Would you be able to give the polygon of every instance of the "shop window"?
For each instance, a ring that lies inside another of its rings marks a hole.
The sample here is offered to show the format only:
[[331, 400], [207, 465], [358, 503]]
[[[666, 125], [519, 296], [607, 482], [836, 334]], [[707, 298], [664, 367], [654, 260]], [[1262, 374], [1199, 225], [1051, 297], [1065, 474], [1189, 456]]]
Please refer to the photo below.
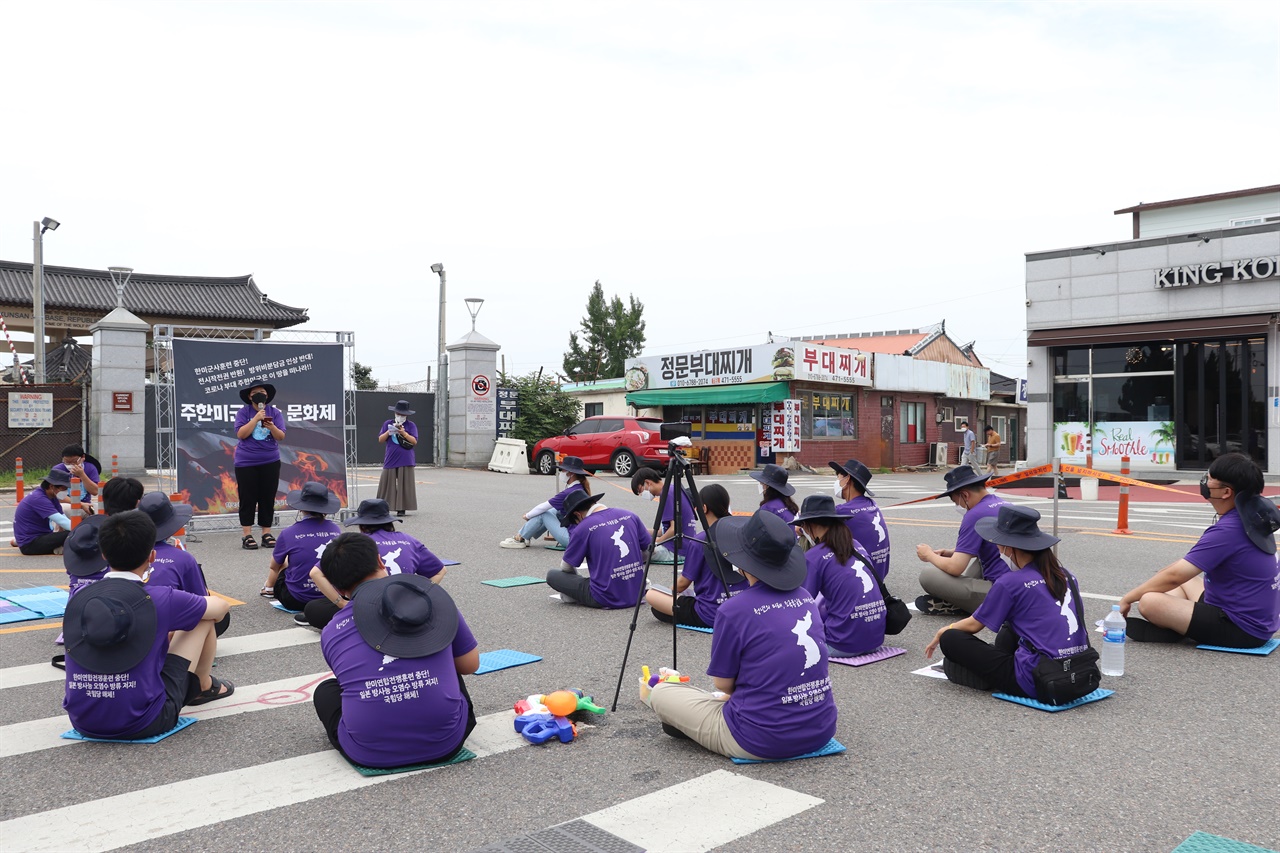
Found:
[[1140, 344], [1109, 346], [1100, 346], [1092, 348], [1092, 371], [1093, 375], [1158, 372], [1165, 372], [1174, 370], [1173, 344]]
[[1089, 374], [1089, 347], [1077, 347], [1075, 348], [1055, 348], [1053, 352], [1054, 376], [1080, 376]]
[[755, 418], [756, 408], [752, 406], [733, 406], [725, 407], [708, 408], [706, 414], [706, 422], [708, 426], [719, 425], [714, 428], [707, 431], [721, 435], [736, 432], [755, 433]]
[[805, 392], [800, 395], [801, 403], [801, 438], [856, 438], [856, 423], [857, 401], [856, 395], [840, 394], [830, 394], [818, 392]]
[[584, 417], [603, 416], [603, 402], [597, 402], [595, 403], [584, 403]]
[[941, 423], [950, 422], [954, 420], [954, 411], [953, 407], [940, 407], [938, 411], [942, 415], [938, 422]]
[[1093, 419], [1095, 423], [1118, 421], [1128, 422], [1167, 421], [1172, 420], [1172, 403], [1174, 396], [1174, 375], [1165, 375], [1125, 377], [1094, 377], [1092, 385], [1093, 403]]
[[914, 403], [904, 402], [901, 407], [900, 428], [900, 444], [922, 443], [926, 440], [925, 419], [925, 405], [921, 403]]
[[1087, 422], [1089, 417], [1089, 380], [1055, 381], [1053, 395], [1053, 419], [1055, 423], [1076, 422]]

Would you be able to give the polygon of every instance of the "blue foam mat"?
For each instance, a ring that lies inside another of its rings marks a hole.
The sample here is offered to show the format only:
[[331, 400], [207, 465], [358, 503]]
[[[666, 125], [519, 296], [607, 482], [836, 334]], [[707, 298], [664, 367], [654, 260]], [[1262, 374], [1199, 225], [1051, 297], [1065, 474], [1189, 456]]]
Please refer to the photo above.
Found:
[[441, 561], [444, 567], [461, 565], [460, 561], [444, 559], [442, 557]]
[[701, 632], [709, 634], [713, 634], [713, 628], [707, 627], [689, 625], [681, 623], [678, 626], [683, 629]]
[[1076, 707], [1105, 699], [1114, 694], [1115, 691], [1100, 688], [1085, 696], [1071, 702], [1059, 705], [1053, 705], [1025, 697], [1002, 693], [992, 693], [993, 697], [1010, 702], [1049, 712], [1056, 712], [1071, 709]]
[[51, 586], [44, 586], [0, 591], [0, 597], [18, 606], [37, 613], [44, 618], [60, 617], [64, 614], [69, 596], [68, 591]]
[[542, 660], [540, 656], [508, 649], [480, 653], [480, 666], [474, 675], [479, 675], [507, 668], [514, 667]]
[[5, 600], [0, 602], [0, 625], [43, 618], [39, 613], [31, 611]]
[[794, 757], [779, 759], [750, 759], [733, 757], [732, 761], [737, 764], [776, 763], [824, 756], [842, 753], [846, 751], [846, 747], [833, 737], [829, 742], [818, 750]]
[[64, 733], [60, 737], [64, 739], [110, 743], [145, 744], [156, 743], [197, 722], [197, 718], [180, 716], [176, 725], [171, 729], [165, 732], [148, 738], [133, 740], [127, 740], [100, 738], [86, 736], [74, 729]]
[[277, 600], [272, 599], [270, 603], [272, 607], [283, 612], [291, 614], [296, 614], [303, 611], [289, 609]]
[[1174, 849], [1171, 853], [1276, 853], [1273, 850], [1200, 831], [1196, 831]]
[[1222, 652], [1256, 655], [1264, 656], [1269, 654], [1280, 646], [1280, 638], [1273, 638], [1262, 646], [1254, 648], [1240, 648], [1206, 645], [1197, 645], [1196, 649], [1208, 650]]

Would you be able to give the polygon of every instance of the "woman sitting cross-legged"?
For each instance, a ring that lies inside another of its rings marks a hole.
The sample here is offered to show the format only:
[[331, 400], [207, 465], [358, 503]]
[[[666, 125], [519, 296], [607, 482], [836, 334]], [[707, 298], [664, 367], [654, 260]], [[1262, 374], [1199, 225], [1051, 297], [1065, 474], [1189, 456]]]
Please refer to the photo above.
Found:
[[[701, 547], [688, 546], [685, 551], [685, 560], [676, 583], [676, 596], [651, 588], [645, 596], [654, 616], [661, 621], [669, 623], [675, 618], [680, 624], [698, 627], [713, 627], [717, 608], [729, 597], [749, 588], [745, 578], [729, 585], [727, 590], [715, 568], [717, 559], [722, 562], [715, 544], [714, 527], [719, 520], [731, 514], [727, 490], [719, 484], [711, 484], [697, 491], [697, 500], [701, 501], [708, 525], [709, 542], [700, 534], [688, 536], [690, 543], [700, 543]], [[694, 595], [682, 595], [692, 585]]]
[[545, 533], [550, 534], [562, 549], [568, 546], [569, 532], [560, 521], [559, 514], [563, 512], [566, 498], [574, 491], [583, 491], [590, 496], [589, 472], [584, 468], [580, 457], [568, 456], [556, 465], [558, 469], [566, 472], [566, 487], [546, 501], [526, 512], [523, 517], [525, 523], [517, 533], [499, 543], [501, 548], [520, 549], [529, 547], [530, 543]]

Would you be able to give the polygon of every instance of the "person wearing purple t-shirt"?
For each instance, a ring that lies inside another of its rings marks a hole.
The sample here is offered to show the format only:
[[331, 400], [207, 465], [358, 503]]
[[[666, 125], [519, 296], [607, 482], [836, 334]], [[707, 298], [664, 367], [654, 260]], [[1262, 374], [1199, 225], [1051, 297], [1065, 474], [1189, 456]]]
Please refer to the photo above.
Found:
[[82, 514], [86, 516], [93, 515], [93, 499], [99, 492], [100, 469], [87, 455], [84, 449], [78, 445], [67, 445], [61, 452], [62, 462], [52, 467], [57, 470], [67, 471], [69, 477], [79, 478], [81, 486], [81, 494]]
[[475, 711], [462, 676], [476, 672], [479, 666], [478, 644], [452, 599], [441, 587], [416, 574], [386, 575], [372, 540], [359, 533], [344, 533], [330, 544], [319, 564], [327, 583], [351, 602], [321, 633], [321, 650], [335, 677], [318, 684], [312, 701], [332, 746], [353, 763], [378, 769], [445, 761], [457, 755], [476, 724]]
[[958, 512], [963, 516], [954, 549], [936, 549], [926, 544], [918, 544], [916, 551], [918, 559], [929, 564], [920, 571], [919, 581], [926, 594], [916, 598], [916, 607], [921, 613], [937, 615], [958, 615], [973, 613], [982, 602], [994, 582], [1008, 570], [996, 546], [979, 535], [975, 526], [981, 518], [995, 518], [1005, 502], [995, 494], [988, 494], [984, 484], [990, 476], [979, 475], [970, 466], [960, 466], [945, 473], [946, 493]]
[[875, 650], [882, 645], [885, 637], [887, 611], [879, 583], [870, 564], [855, 548], [855, 542], [846, 524], [849, 514], [847, 509], [837, 508], [831, 495], [820, 495], [805, 497], [802, 510], [794, 521], [812, 545], [805, 553], [807, 572], [803, 586], [817, 600], [823, 621], [828, 652], [839, 657], [855, 656]]
[[[729, 597], [748, 588], [745, 578], [730, 584], [727, 589], [713, 562], [720, 562], [714, 543], [714, 528], [719, 519], [731, 515], [728, 491], [720, 484], [711, 484], [699, 490], [698, 496], [707, 520], [711, 545], [701, 533], [690, 536], [691, 544], [685, 551], [685, 561], [676, 582], [675, 595], [652, 587], [645, 595], [654, 616], [660, 621], [668, 623], [674, 620], [683, 625], [713, 628], [717, 609]], [[692, 595], [684, 595], [690, 586], [694, 589]]]
[[143, 586], [149, 574], [156, 529], [147, 514], [133, 510], [106, 517], [98, 527], [98, 543], [113, 571], [69, 598], [63, 625], [66, 642], [64, 707], [75, 729], [86, 736], [122, 740], [141, 739], [171, 731], [183, 706], [204, 704], [233, 695], [234, 683], [210, 674], [217, 646], [213, 623], [227, 614], [229, 603], [218, 598], [197, 596], [171, 588]]
[[750, 518], [730, 517], [718, 521], [716, 539], [722, 554], [745, 575], [750, 587], [722, 603], [717, 614], [707, 675], [711, 676], [717, 693], [708, 693], [687, 682], [640, 682], [640, 697], [654, 710], [668, 735], [690, 738], [708, 750], [731, 757], [754, 759], [786, 759], [816, 751], [836, 734], [837, 711], [829, 677], [823, 625], [815, 600], [802, 586], [806, 574], [805, 555], [797, 543], [794, 530], [774, 514], [759, 509]]
[[[651, 536], [638, 516], [626, 510], [609, 508], [597, 503], [602, 495], [588, 495], [583, 491], [573, 491], [566, 499], [560, 521], [570, 527], [570, 540], [560, 567], [547, 572], [546, 582], [564, 598], [595, 608], [612, 609], [635, 607], [643, 589], [645, 550], [651, 546]], [[589, 578], [578, 574], [577, 569], [585, 560], [590, 572]]]
[[394, 416], [382, 425], [378, 440], [385, 445], [384, 463], [376, 497], [386, 501], [399, 517], [404, 517], [408, 510], [417, 511], [415, 471], [415, 447], [418, 441], [418, 430], [415, 423], [407, 419], [415, 413], [406, 400], [400, 400], [393, 406], [387, 406]]
[[757, 481], [760, 498], [760, 507], [777, 515], [785, 522], [792, 524], [798, 509], [793, 497], [796, 488], [788, 483], [788, 474], [785, 468], [774, 464], [766, 464], [762, 470], [748, 472], [748, 476]]
[[1252, 459], [1240, 453], [1227, 453], [1214, 460], [1200, 483], [1200, 493], [1218, 515], [1217, 521], [1203, 533], [1194, 547], [1182, 558], [1155, 574], [1149, 581], [1124, 594], [1119, 605], [1127, 616], [1135, 603], [1139, 611], [1129, 616], [1126, 635], [1139, 642], [1177, 642], [1188, 636], [1201, 644], [1254, 649], [1267, 643], [1280, 628], [1280, 558], [1273, 533], [1280, 528], [1280, 512], [1269, 498], [1262, 497], [1263, 473]]
[[299, 511], [299, 520], [284, 530], [275, 545], [266, 581], [260, 593], [263, 597], [275, 599], [287, 609], [301, 612], [307, 603], [325, 597], [312, 578], [311, 573], [328, 544], [341, 533], [341, 528], [327, 517], [339, 509], [341, 500], [322, 483], [312, 481], [304, 484], [301, 489], [290, 491], [286, 497], [287, 505]]
[[591, 475], [584, 467], [581, 458], [574, 456], [566, 456], [557, 465], [558, 469], [566, 472], [566, 487], [546, 501], [527, 511], [523, 517], [525, 523], [515, 535], [500, 542], [499, 547], [510, 549], [520, 549], [529, 547], [530, 543], [545, 532], [554, 538], [561, 551], [568, 546], [569, 534], [559, 520], [559, 513], [563, 511], [565, 500], [571, 491], [578, 490], [591, 494], [589, 479]]
[[273, 547], [277, 542], [271, 531], [274, 521], [274, 509], [281, 465], [279, 442], [284, 439], [286, 422], [283, 411], [271, 405], [276, 393], [274, 384], [259, 382], [242, 389], [239, 393], [245, 404], [236, 414], [233, 425], [238, 442], [234, 451], [234, 464], [239, 505], [239, 518], [242, 529], [242, 549], [255, 550], [259, 547], [251, 534], [255, 515], [261, 530], [261, 547]]
[[851, 459], [842, 465], [828, 462], [836, 473], [836, 498], [843, 501], [838, 508], [849, 513], [845, 522], [857, 546], [869, 556], [871, 567], [881, 581], [886, 580], [890, 564], [890, 542], [886, 523], [878, 506], [873, 499], [874, 495], [867, 487], [872, 475], [868, 468], [857, 460]]
[[[175, 504], [161, 491], [144, 494], [137, 507], [151, 518], [157, 529], [157, 537], [149, 584], [177, 589], [199, 596], [206, 596], [210, 593], [202, 568], [194, 556], [178, 544], [172, 544], [168, 541], [191, 520], [193, 509], [190, 504], [181, 503]], [[222, 636], [229, 627], [230, 613], [214, 625], [217, 636]]]
[[[636, 471], [632, 478], [631, 489], [636, 496], [644, 492], [649, 494], [653, 500], [663, 500], [661, 516], [658, 527], [651, 532], [655, 549], [653, 563], [671, 563], [682, 557], [682, 548], [678, 548], [673, 540], [678, 531], [689, 537], [700, 532], [692, 498], [674, 479], [666, 489], [665, 500], [663, 496], [663, 476], [656, 470], [645, 466]], [[677, 488], [680, 496], [680, 517], [678, 525], [675, 520], [675, 508]]]
[[[993, 543], [1009, 570], [997, 578], [974, 614], [940, 629], [924, 650], [928, 659], [939, 646], [944, 654], [943, 671], [953, 683], [986, 691], [994, 691], [1046, 701], [1050, 698], [1038, 696], [1033, 673], [1042, 654], [1056, 660], [1083, 653], [1089, 648], [1088, 626], [1082, 620], [1083, 609], [1077, 597], [1079, 590], [1073, 576], [1059, 563], [1051, 548], [1060, 540], [1039, 530], [1040, 513], [1029, 507], [1004, 504], [995, 516], [979, 519], [975, 529], [984, 540]], [[994, 646], [975, 636], [985, 628], [997, 633]]]
[[16, 508], [13, 523], [13, 543], [23, 555], [31, 556], [61, 554], [63, 545], [70, 533], [71, 521], [64, 513], [59, 497], [70, 486], [70, 477], [65, 471], [52, 469], [37, 488], [27, 494]]

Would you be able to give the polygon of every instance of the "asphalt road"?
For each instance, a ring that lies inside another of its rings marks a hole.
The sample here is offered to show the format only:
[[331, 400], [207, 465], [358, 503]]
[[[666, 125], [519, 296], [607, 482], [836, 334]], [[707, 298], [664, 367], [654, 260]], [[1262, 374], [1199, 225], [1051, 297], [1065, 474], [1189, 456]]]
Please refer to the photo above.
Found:
[[[832, 667], [843, 755], [789, 763], [741, 766], [664, 735], [633, 687], [641, 665], [666, 664], [672, 657], [672, 634], [642, 607], [618, 710], [599, 719], [572, 744], [497, 744], [473, 761], [425, 774], [391, 777], [373, 787], [334, 758], [304, 690], [326, 668], [314, 635], [258, 598], [268, 554], [240, 550], [238, 532], [206, 533], [190, 544], [215, 590], [239, 601], [226, 641], [274, 646], [220, 657], [217, 673], [233, 679], [246, 701], [156, 745], [50, 744], [61, 710], [62, 682], [12, 683], [43, 677], [57, 632], [54, 619], [0, 627], [0, 786], [0, 847], [30, 850], [42, 836], [49, 849], [468, 850], [600, 812], [626, 816], [618, 834], [650, 849], [748, 851], [817, 850], [1169, 851], [1196, 829], [1267, 847], [1280, 847], [1280, 757], [1272, 714], [1280, 702], [1280, 652], [1267, 658], [1129, 643], [1125, 675], [1103, 684], [1117, 693], [1105, 701], [1051, 715], [911, 672], [926, 664], [922, 648], [944, 620], [919, 614], [892, 643], [908, 654], [860, 668]], [[513, 649], [542, 655], [540, 663], [467, 678], [471, 696], [493, 732], [505, 731], [512, 702], [529, 694], [579, 686], [605, 705], [613, 698], [631, 612], [600, 612], [552, 600], [545, 585], [492, 589], [479, 581], [518, 575], [540, 576], [560, 561], [555, 551], [498, 549], [525, 511], [552, 493], [551, 478], [454, 469], [418, 469], [420, 510], [403, 525], [442, 557], [459, 560], [445, 581], [484, 650]], [[1213, 516], [1204, 504], [1134, 504], [1128, 537], [1113, 536], [1115, 505], [1070, 501], [1061, 506], [1062, 560], [1079, 576], [1089, 621], [1103, 617], [1111, 601], [1184, 553]], [[946, 500], [886, 510], [893, 547], [889, 587], [908, 601], [919, 594], [914, 544], [952, 545], [958, 520]], [[0, 547], [1, 588], [66, 583], [58, 558], [25, 558]], [[938, 491], [941, 474], [879, 475], [871, 484], [882, 507]], [[711, 636], [680, 631], [679, 667], [704, 683]], [[651, 517], [656, 506], [631, 495], [626, 483], [608, 474], [594, 483], [606, 502]], [[756, 504], [755, 482], [743, 476], [707, 478], [727, 485], [738, 511]], [[830, 486], [823, 476], [796, 478], [801, 496]], [[362, 497], [373, 496], [378, 472], [365, 470]], [[10, 497], [0, 515], [6, 541], [13, 511]], [[281, 682], [258, 702], [253, 686]], [[1014, 498], [1048, 512], [1050, 500]], [[670, 568], [655, 568], [657, 582], [670, 584]], [[281, 636], [301, 644], [277, 648]]]

